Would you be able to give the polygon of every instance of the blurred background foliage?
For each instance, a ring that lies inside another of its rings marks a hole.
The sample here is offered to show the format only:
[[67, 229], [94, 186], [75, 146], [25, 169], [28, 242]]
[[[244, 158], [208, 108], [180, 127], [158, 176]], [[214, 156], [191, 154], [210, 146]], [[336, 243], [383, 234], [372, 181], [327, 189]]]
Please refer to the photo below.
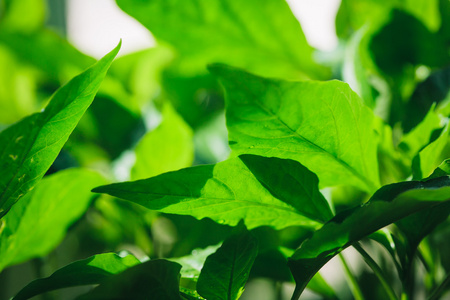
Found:
[[[388, 130], [385, 147], [397, 147], [401, 137], [422, 121], [435, 102], [435, 110], [450, 110], [450, 2], [446, 0], [342, 0], [336, 18], [336, 32], [340, 44], [333, 51], [321, 52], [309, 46], [300, 26], [284, 1], [265, 1], [263, 5], [255, 7], [255, 1], [228, 1], [237, 7], [223, 7], [218, 0], [210, 3], [204, 15], [198, 14], [193, 4], [187, 1], [175, 8], [177, 1], [168, 1], [167, 6], [153, 4], [160, 1], [116, 0], [120, 7], [150, 30], [157, 42], [156, 47], [125, 55], [115, 60], [96, 98], [49, 171], [49, 175], [74, 166], [101, 171], [107, 181], [135, 180], [198, 164], [214, 163], [226, 159], [229, 154], [223, 109], [223, 94], [217, 82], [207, 71], [207, 64], [219, 62], [243, 68], [260, 75], [294, 80], [337, 79], [347, 82], [389, 127], [380, 126], [380, 137]], [[72, 261], [102, 252], [128, 250], [138, 257], [167, 258], [198, 254], [197, 249], [219, 244], [230, 233], [230, 228], [205, 219], [200, 221], [188, 216], [159, 214], [130, 203], [103, 195], [92, 198], [83, 215], [75, 215], [60, 246], [10, 264], [17, 264], [33, 258], [30, 262], [5, 269], [0, 275], [0, 299], [7, 299], [34, 278], [45, 276]], [[96, 61], [72, 46], [66, 38], [66, 3], [61, 0], [1, 0], [0, 5], [0, 130], [45, 106], [49, 98], [60, 86]], [[289, 295], [280, 282], [293, 282], [285, 262], [287, 256], [312, 232], [294, 227], [279, 231], [264, 227], [253, 230], [260, 243], [260, 252], [252, 271], [245, 299], [283, 299]], [[442, 268], [429, 271], [425, 285], [434, 285], [438, 276], [450, 272], [448, 233], [450, 228], [446, 222], [423, 243], [424, 260], [442, 258]], [[384, 184], [406, 179], [403, 165], [394, 157], [380, 157], [382, 180]], [[375, 277], [362, 267], [359, 271], [365, 299], [384, 299]], [[328, 192], [339, 210], [353, 204], [361, 196], [354, 189], [338, 188]], [[43, 299], [69, 298], [71, 290], [43, 296]], [[390, 264], [388, 256], [381, 247], [373, 247], [386, 266]], [[334, 288], [341, 290], [341, 295], [350, 295], [348, 287], [332, 283]], [[274, 298], [257, 297], [265, 288]], [[387, 267], [394, 281], [396, 269]], [[189, 287], [189, 279], [181, 282]]]

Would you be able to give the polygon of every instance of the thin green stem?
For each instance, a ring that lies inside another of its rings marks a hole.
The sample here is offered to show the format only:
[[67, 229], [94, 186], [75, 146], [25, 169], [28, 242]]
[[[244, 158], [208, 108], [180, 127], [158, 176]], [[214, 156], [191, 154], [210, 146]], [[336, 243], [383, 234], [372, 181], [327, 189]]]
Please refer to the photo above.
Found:
[[339, 257], [344, 267], [345, 272], [349, 281], [349, 285], [355, 300], [364, 300], [364, 298], [359, 286], [359, 285], [354, 275], [350, 269], [343, 255], [339, 253]]
[[361, 246], [358, 242], [352, 245], [362, 256], [364, 260], [374, 273], [380, 281], [388, 296], [390, 300], [398, 300], [398, 299], [394, 291], [391, 286], [388, 282], [383, 272], [376, 262], [370, 256]]
[[429, 300], [435, 300], [439, 299], [446, 290], [447, 285], [449, 285], [450, 283], [450, 273], [448, 273], [446, 277], [440, 285], [433, 291], [428, 299]]

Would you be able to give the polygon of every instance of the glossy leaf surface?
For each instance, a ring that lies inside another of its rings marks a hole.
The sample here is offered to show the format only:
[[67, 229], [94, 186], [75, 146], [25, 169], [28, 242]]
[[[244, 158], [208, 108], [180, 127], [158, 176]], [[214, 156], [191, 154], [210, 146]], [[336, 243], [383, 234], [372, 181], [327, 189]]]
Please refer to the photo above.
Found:
[[25, 300], [40, 294], [58, 289], [83, 285], [88, 285], [99, 284], [112, 275], [120, 273], [131, 267], [141, 263], [132, 255], [127, 255], [122, 257], [113, 253], [105, 253], [101, 254], [95, 255], [86, 259], [74, 262], [56, 271], [50, 277], [35, 280], [22, 289], [12, 300]]
[[7, 266], [20, 263], [32, 258], [46, 255], [58, 245], [64, 237], [69, 226], [81, 217], [88, 207], [93, 196], [89, 190], [99, 184], [106, 183], [105, 179], [99, 174], [95, 172], [81, 169], [68, 169], [47, 177], [40, 182], [33, 191], [29, 193], [17, 204], [13, 207], [3, 220], [4, 226], [0, 236], [0, 270]]
[[207, 299], [228, 300], [238, 300], [244, 289], [245, 285], [248, 279], [252, 265], [258, 253], [258, 244], [256, 238], [249, 232], [245, 230], [241, 230], [235, 233], [223, 242], [222, 246], [213, 254], [207, 258], [198, 279], [197, 288], [198, 293], [203, 297]]
[[4, 216], [13, 204], [32, 189], [43, 176], [56, 158], [59, 152], [82, 116], [91, 103], [110, 65], [120, 48], [120, 43], [116, 48], [92, 67], [76, 77], [56, 92], [43, 112], [34, 114], [9, 127], [0, 133], [0, 190], [0, 218]]
[[384, 227], [413, 213], [423, 210], [450, 199], [450, 179], [447, 175], [427, 181], [419, 181], [403, 182], [385, 186], [376, 192], [369, 202], [361, 206], [340, 213], [322, 227], [294, 253], [289, 262], [290, 267], [297, 284], [296, 293], [301, 293], [312, 276], [326, 263], [334, 256], [353, 243]]
[[325, 199], [318, 190], [318, 181], [316, 176], [300, 164], [294, 161], [275, 158], [267, 158], [251, 155], [244, 155], [237, 158], [233, 158], [215, 165], [198, 166], [164, 174], [148, 179], [131, 182], [118, 183], [96, 188], [94, 192], [104, 193], [140, 204], [150, 209], [173, 214], [191, 215], [199, 219], [207, 217], [219, 223], [234, 226], [243, 218], [248, 228], [267, 225], [278, 229], [296, 225], [311, 227], [316, 227], [330, 218], [332, 214]]
[[226, 112], [230, 146], [236, 155], [247, 153], [270, 157], [279, 157], [299, 161], [319, 177], [321, 187], [350, 184], [368, 191], [374, 190], [379, 184], [376, 155], [376, 139], [373, 127], [373, 114], [347, 84], [338, 81], [320, 82], [311, 81], [305, 82], [291, 82], [261, 78], [231, 67], [216, 65], [210, 68], [224, 86], [226, 97]]

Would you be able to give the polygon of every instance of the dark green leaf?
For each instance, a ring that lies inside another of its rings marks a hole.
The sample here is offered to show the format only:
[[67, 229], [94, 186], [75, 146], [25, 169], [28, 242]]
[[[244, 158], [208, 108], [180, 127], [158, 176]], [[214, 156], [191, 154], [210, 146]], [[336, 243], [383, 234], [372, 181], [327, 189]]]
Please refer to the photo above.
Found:
[[450, 199], [450, 177], [446, 176], [426, 181], [417, 181], [405, 182], [384, 186], [374, 194], [370, 201], [363, 205], [341, 213], [336, 216], [320, 229], [296, 251], [288, 262], [297, 284], [296, 294], [301, 293], [313, 275], [334, 256], [353, 243], [365, 237], [379, 229], [418, 211], [424, 210], [442, 202]]
[[34, 257], [44, 256], [56, 247], [63, 239], [69, 226], [77, 220], [87, 209], [93, 196], [89, 189], [107, 182], [99, 173], [81, 169], [68, 169], [47, 177], [40, 182], [33, 191], [24, 196], [20, 202], [13, 206], [7, 215], [3, 218], [4, 226], [0, 236], [0, 271], [5, 267], [23, 262]]
[[33, 281], [20, 291], [12, 300], [25, 300], [40, 294], [58, 289], [83, 285], [89, 285], [98, 284], [115, 274], [120, 273], [131, 267], [140, 263], [133, 255], [127, 255], [122, 257], [113, 253], [106, 253], [95, 255], [86, 259], [74, 262], [54, 272], [51, 276]]
[[310, 227], [316, 227], [331, 217], [331, 212], [325, 199], [318, 190], [318, 181], [316, 176], [300, 164], [294, 161], [275, 158], [267, 158], [250, 155], [244, 155], [237, 158], [233, 158], [215, 165], [198, 166], [164, 174], [148, 179], [131, 182], [118, 183], [96, 188], [94, 192], [105, 193], [140, 204], [150, 209], [173, 214], [191, 215], [199, 219], [207, 217], [219, 223], [234, 226], [242, 219], [249, 228], [267, 225], [279, 229], [295, 225]]
[[290, 10], [286, 2], [279, 0], [266, 0], [262, 1], [254, 0], [240, 1], [224, 0], [195, 0], [191, 1], [173, 0], [142, 1], [138, 0], [117, 0], [118, 6], [147, 27], [157, 39], [171, 44], [179, 54], [180, 58], [178, 68], [185, 73], [193, 74], [204, 73], [207, 63], [220, 62], [244, 68], [260, 74], [293, 79], [306, 77], [319, 78], [326, 76], [326, 71], [312, 60], [313, 49], [308, 45], [299, 23]]
[[179, 274], [181, 267], [179, 264], [165, 260], [151, 260], [140, 264], [136, 265], [114, 276], [108, 278], [90, 292], [77, 298], [77, 300], [91, 300], [106, 299], [110, 300], [131, 299], [139, 300], [152, 299], [181, 300], [179, 289]]
[[322, 82], [291, 82], [261, 78], [230, 67], [215, 65], [210, 70], [218, 76], [224, 86], [226, 95], [227, 123], [230, 145], [235, 154], [254, 154], [269, 157], [287, 158], [299, 161], [318, 176], [322, 187], [349, 184], [367, 191], [374, 191], [379, 185], [378, 170], [376, 156], [376, 137], [373, 129], [374, 125], [373, 113], [350, 88], [347, 84], [338, 81]]
[[120, 48], [120, 43], [116, 48], [92, 67], [76, 77], [56, 92], [43, 112], [34, 114], [9, 127], [0, 133], [0, 144], [2, 148], [0, 152], [0, 218], [4, 216], [14, 203], [31, 190], [43, 176], [49, 168], [80, 119], [91, 103], [110, 65]]
[[207, 258], [198, 279], [197, 288], [198, 293], [203, 297], [207, 299], [228, 300], [237, 300], [243, 292], [250, 273], [251, 268], [258, 253], [258, 246], [256, 238], [246, 230], [242, 229], [225, 240], [220, 248], [213, 254]]

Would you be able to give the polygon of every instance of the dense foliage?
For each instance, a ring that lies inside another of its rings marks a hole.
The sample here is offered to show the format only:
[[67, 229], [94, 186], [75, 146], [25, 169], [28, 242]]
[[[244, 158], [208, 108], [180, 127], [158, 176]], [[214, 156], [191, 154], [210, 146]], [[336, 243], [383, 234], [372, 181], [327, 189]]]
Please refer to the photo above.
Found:
[[[42, 295], [43, 299], [309, 299], [444, 299], [450, 290], [450, 121], [450, 2], [446, 0], [342, 0], [335, 22], [339, 45], [333, 52], [320, 52], [309, 46], [299, 23], [284, 0], [115, 0], [121, 9], [149, 29], [158, 43], [154, 48], [118, 57], [121, 43], [97, 62], [75, 48], [64, 37], [64, 27], [55, 26], [44, 0], [2, 0], [0, 10], [0, 298], [20, 300]], [[328, 273], [346, 274], [344, 284]], [[321, 269], [330, 261], [334, 269]]]

